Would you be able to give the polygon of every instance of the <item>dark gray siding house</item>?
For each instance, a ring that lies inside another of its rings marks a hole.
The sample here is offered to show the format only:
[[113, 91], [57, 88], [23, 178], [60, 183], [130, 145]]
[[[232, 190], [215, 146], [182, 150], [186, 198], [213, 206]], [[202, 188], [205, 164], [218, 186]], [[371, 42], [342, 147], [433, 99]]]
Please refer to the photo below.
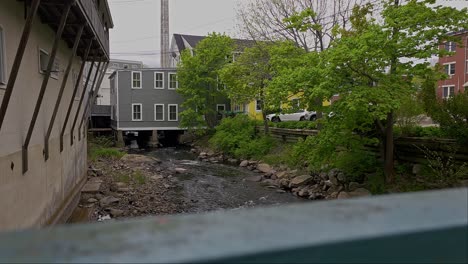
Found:
[[181, 95], [177, 93], [178, 84], [175, 69], [141, 69], [136, 71], [128, 70], [118, 70], [113, 73], [110, 78], [111, 86], [111, 111], [112, 127], [117, 130], [129, 131], [160, 130], [179, 130], [179, 114], [182, 110], [181, 105], [184, 101]]
[[[136, 132], [143, 134], [150, 134], [150, 145], [158, 145], [158, 138], [170, 131], [180, 134], [186, 129], [180, 127], [180, 120], [179, 115], [183, 110], [182, 105], [185, 99], [176, 91], [179, 87], [177, 76], [176, 69], [172, 68], [164, 69], [127, 69], [117, 70], [109, 77], [110, 81], [111, 126], [117, 133], [117, 138], [119, 143], [123, 143], [123, 133], [128, 132]], [[217, 109], [221, 112], [230, 110], [230, 103], [227, 98], [222, 98], [217, 105]]]

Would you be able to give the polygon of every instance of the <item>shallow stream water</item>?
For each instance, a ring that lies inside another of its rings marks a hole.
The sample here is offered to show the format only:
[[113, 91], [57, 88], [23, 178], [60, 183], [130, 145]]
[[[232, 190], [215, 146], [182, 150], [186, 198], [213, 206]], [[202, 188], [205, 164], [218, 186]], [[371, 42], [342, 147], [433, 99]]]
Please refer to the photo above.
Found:
[[247, 180], [251, 177], [260, 175], [247, 169], [229, 165], [204, 162], [197, 160], [197, 156], [192, 153], [186, 148], [164, 148], [142, 154], [155, 157], [162, 161], [161, 166], [164, 170], [171, 171], [177, 168], [187, 169], [182, 173], [178, 173], [173, 175], [178, 183], [180, 194], [188, 206], [187, 212], [197, 213], [222, 209], [236, 209], [260, 206], [285, 204], [290, 203], [308, 201], [294, 196], [289, 193], [284, 193], [280, 190], [270, 188], [258, 182], [254, 182]]

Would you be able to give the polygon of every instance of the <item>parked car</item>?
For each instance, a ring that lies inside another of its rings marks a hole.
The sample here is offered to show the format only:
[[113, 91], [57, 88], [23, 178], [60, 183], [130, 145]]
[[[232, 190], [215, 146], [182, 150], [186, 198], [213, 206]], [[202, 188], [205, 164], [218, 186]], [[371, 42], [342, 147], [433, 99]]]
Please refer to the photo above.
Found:
[[296, 111], [298, 112], [290, 113], [270, 114], [266, 116], [268, 120], [273, 122], [292, 121], [303, 121], [310, 120], [312, 121], [316, 119], [316, 112], [312, 111], [300, 110]]

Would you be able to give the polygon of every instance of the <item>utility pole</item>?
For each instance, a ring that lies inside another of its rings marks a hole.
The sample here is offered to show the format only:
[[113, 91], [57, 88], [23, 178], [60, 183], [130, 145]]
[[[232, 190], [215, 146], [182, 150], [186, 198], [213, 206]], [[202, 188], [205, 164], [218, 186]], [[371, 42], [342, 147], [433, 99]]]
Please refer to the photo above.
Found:
[[169, 49], [169, 4], [168, 0], [161, 0], [161, 66], [162, 68], [166, 68], [170, 67], [169, 62], [169, 56], [170, 58]]

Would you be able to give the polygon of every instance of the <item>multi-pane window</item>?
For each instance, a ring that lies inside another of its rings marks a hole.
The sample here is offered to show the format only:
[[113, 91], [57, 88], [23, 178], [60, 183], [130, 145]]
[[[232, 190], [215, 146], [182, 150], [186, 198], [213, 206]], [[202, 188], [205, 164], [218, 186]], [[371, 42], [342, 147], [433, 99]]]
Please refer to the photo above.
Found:
[[455, 92], [455, 86], [443, 86], [443, 98], [445, 98], [445, 99], [453, 97]]
[[169, 89], [173, 89], [174, 90], [178, 88], [178, 84], [177, 75], [174, 73], [169, 73]]
[[132, 88], [135, 89], [140, 89], [142, 88], [141, 83], [141, 79], [142, 73], [140, 72], [134, 72], [130, 73], [132, 74]]
[[132, 104], [132, 121], [142, 121], [142, 104]]
[[256, 111], [261, 111], [262, 109], [262, 101], [260, 100], [256, 100]]
[[445, 64], [444, 66], [445, 74], [450, 75], [454, 75], [455, 73], [455, 66], [456, 64], [454, 63], [450, 63], [452, 64]]
[[217, 107], [217, 112], [220, 113], [224, 112], [226, 110], [226, 106], [223, 104], [218, 104]]
[[[40, 49], [39, 52], [39, 72], [43, 74], [47, 71], [47, 67], [49, 62], [49, 57], [50, 59], [49, 53], [44, 50]], [[58, 74], [60, 70], [60, 64], [57, 58], [55, 58], [54, 64], [51, 71], [50, 76], [51, 77], [56, 79], [58, 78]]]
[[445, 45], [445, 50], [451, 52], [455, 52], [456, 50], [456, 43], [454, 42], [446, 42]]
[[138, 69], [139, 68], [138, 65], [132, 65], [132, 67], [131, 65], [132, 69]]
[[234, 108], [233, 106], [234, 112], [242, 112], [243, 111], [242, 106], [241, 104], [234, 104]]
[[162, 72], [155, 72], [154, 75], [154, 88], [157, 89], [164, 89], [164, 73]]
[[6, 80], [6, 69], [5, 50], [5, 45], [3, 29], [0, 26], [0, 85], [5, 85], [7, 81]]
[[168, 107], [168, 121], [178, 121], [178, 105], [174, 104], [169, 104]]
[[164, 121], [164, 104], [155, 104], [155, 109], [154, 107], [155, 113], [155, 121]]

